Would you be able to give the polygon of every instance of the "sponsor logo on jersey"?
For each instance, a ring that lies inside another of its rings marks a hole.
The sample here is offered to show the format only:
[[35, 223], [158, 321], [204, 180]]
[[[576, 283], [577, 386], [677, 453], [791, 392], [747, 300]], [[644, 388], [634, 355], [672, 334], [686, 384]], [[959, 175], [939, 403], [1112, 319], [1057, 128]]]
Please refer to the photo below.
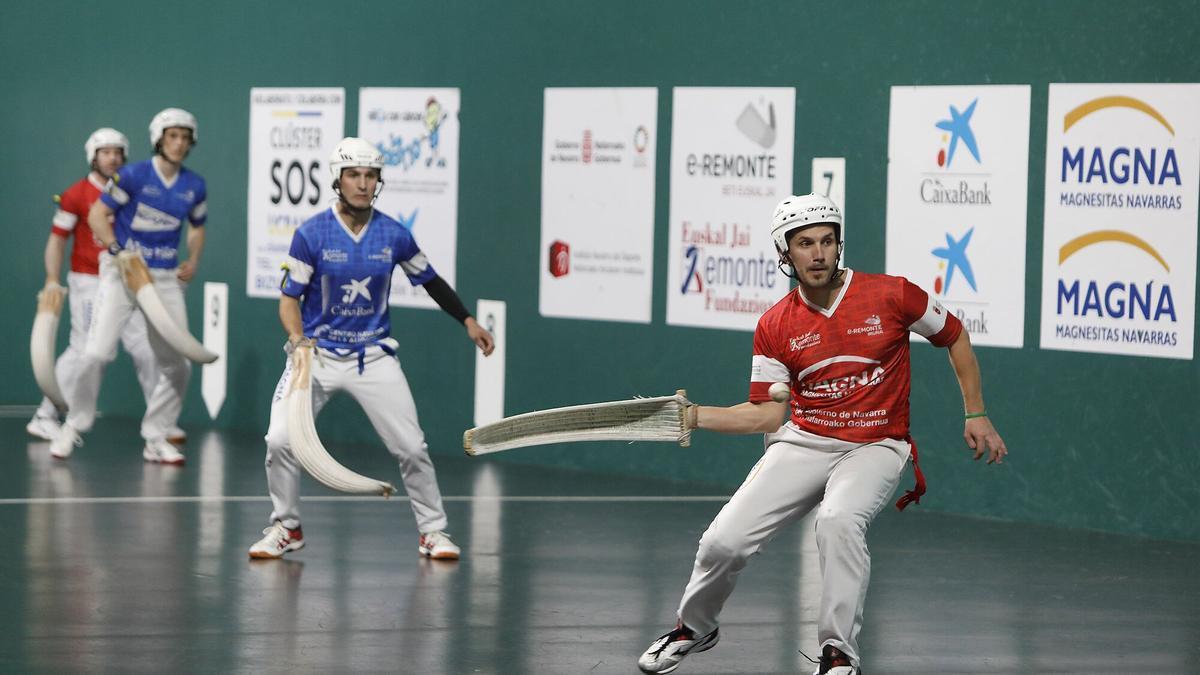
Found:
[[800, 394], [808, 398], [841, 398], [853, 392], [865, 387], [875, 386], [882, 382], [885, 376], [885, 369], [880, 365], [867, 365], [861, 372], [809, 382], [802, 382]]
[[386, 262], [391, 262], [393, 259], [393, 249], [389, 246], [383, 246], [378, 253], [366, 255], [368, 260]]
[[170, 214], [138, 201], [136, 211], [131, 221], [130, 226], [132, 230], [144, 232], [161, 232], [180, 229], [181, 221]]
[[368, 283], [372, 280], [370, 276], [360, 280], [351, 279], [349, 283], [339, 286], [345, 293], [340, 301], [345, 304], [351, 304], [361, 296], [369, 303], [372, 299]]
[[322, 260], [326, 262], [339, 263], [348, 262], [349, 258], [348, 252], [337, 249], [324, 249], [322, 252]]
[[869, 336], [882, 335], [884, 330], [880, 316], [873, 314], [864, 319], [863, 326], [847, 329], [846, 335], [864, 335]]
[[795, 352], [805, 348], [815, 346], [820, 343], [821, 339], [820, 333], [814, 332], [809, 332], [804, 335], [789, 338], [789, 351]]
[[144, 185], [140, 191], [140, 194], [150, 197], [156, 197], [161, 196], [162, 192], [157, 186], [153, 185]]

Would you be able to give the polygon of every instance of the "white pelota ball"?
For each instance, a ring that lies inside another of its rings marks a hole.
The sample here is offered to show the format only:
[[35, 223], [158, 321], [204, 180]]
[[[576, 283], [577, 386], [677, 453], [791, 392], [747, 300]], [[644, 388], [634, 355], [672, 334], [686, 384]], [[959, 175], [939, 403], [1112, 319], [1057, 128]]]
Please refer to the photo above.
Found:
[[778, 382], [772, 384], [769, 388], [769, 394], [774, 401], [779, 402], [787, 402], [789, 399], [791, 394], [789, 385], [786, 383]]

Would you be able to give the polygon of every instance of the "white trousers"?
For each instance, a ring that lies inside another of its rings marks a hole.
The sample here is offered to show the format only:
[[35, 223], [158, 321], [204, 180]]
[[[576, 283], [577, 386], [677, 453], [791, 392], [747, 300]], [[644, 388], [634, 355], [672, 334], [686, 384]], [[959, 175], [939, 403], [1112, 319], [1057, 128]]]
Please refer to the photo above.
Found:
[[[358, 372], [358, 355], [338, 356], [326, 350], [319, 350], [312, 360], [312, 405], [315, 417], [333, 394], [342, 390], [351, 395], [362, 408], [389, 451], [396, 457], [419, 531], [423, 533], [447, 529], [447, 521], [435, 472], [419, 422], [413, 397], [398, 360], [375, 345], [366, 349], [362, 373]], [[280, 520], [286, 527], [295, 528], [300, 524], [300, 467], [290, 447], [285, 397], [290, 388], [292, 366], [289, 358], [273, 397], [269, 427], [265, 440], [267, 445], [266, 468], [269, 490], [274, 509], [270, 521]]]
[[911, 449], [905, 441], [891, 439], [860, 445], [810, 434], [786, 425], [777, 432], [766, 436], [766, 452], [734, 495], [714, 519], [700, 541], [692, 575], [681, 600], [677, 616], [700, 636], [717, 628], [719, 613], [734, 588], [738, 576], [751, 556], [761, 551], [781, 528], [801, 518], [820, 503], [815, 522], [822, 581], [822, 593], [818, 618], [818, 640], [841, 650], [858, 667], [857, 637], [863, 620], [863, 606], [870, 574], [870, 559], [865, 537], [868, 526], [896, 490]]
[[[89, 431], [94, 422], [97, 400], [104, 367], [116, 357], [117, 343], [129, 324], [136, 320], [145, 322], [134, 298], [124, 283], [111, 255], [102, 252], [97, 293], [92, 308], [92, 317], [79, 367], [80, 377], [72, 392], [64, 392], [69, 408], [66, 422], [80, 432]], [[177, 425], [191, 373], [191, 363], [175, 350], [151, 327], [147, 331], [148, 342], [157, 371], [141, 426], [141, 435], [148, 441], [164, 439], [170, 430]], [[172, 319], [186, 330], [187, 320], [183, 289], [174, 269], [152, 269], [150, 274], [157, 292]]]
[[[82, 360], [99, 282], [97, 275], [69, 271], [67, 278], [70, 319], [70, 330], [68, 346], [55, 362], [55, 373], [60, 389], [67, 400], [71, 399], [71, 390], [78, 386], [82, 375]], [[133, 361], [137, 378], [145, 399], [148, 403], [157, 380], [156, 364], [149, 344], [146, 324], [143, 316], [139, 312], [133, 314], [120, 334], [120, 342]], [[58, 414], [56, 407], [48, 398], [44, 397], [36, 412], [38, 417], [57, 418]], [[84, 384], [87, 389], [99, 389], [99, 384]], [[103, 374], [102, 370], [90, 372], [86, 376], [96, 376]]]

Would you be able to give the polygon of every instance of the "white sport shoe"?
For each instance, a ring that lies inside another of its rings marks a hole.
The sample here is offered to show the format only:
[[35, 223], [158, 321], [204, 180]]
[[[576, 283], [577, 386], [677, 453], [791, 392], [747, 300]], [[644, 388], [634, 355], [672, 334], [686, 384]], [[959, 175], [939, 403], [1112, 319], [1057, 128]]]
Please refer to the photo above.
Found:
[[47, 441], [52, 441], [58, 434], [60, 426], [57, 420], [53, 418], [39, 416], [35, 415], [27, 424], [26, 429], [27, 433], [32, 436]]
[[644, 673], [663, 674], [672, 672], [678, 668], [682, 660], [690, 654], [706, 651], [715, 646], [719, 639], [719, 629], [715, 629], [706, 635], [699, 637], [680, 623], [672, 630], [654, 641], [641, 656], [638, 661], [638, 666]]
[[59, 430], [50, 443], [49, 452], [51, 456], [57, 459], [65, 460], [72, 454], [75, 447], [80, 447], [83, 443], [81, 438], [77, 431], [69, 424], [64, 424], [59, 427]]
[[147, 441], [143, 453], [144, 460], [148, 462], [181, 466], [185, 464], [186, 459], [182, 453], [173, 445], [164, 439], [160, 439], [153, 441]]
[[280, 521], [275, 521], [271, 526], [263, 530], [264, 537], [250, 547], [248, 552], [251, 559], [279, 559], [286, 553], [298, 550], [304, 547], [303, 533], [300, 527], [293, 529], [286, 528]]
[[461, 549], [455, 545], [448, 534], [442, 530], [428, 533], [421, 534], [418, 548], [419, 554], [437, 560], [459, 560], [461, 553]]
[[167, 441], [175, 445], [181, 445], [185, 444], [187, 440], [187, 433], [178, 426], [173, 426], [167, 431], [166, 438]]

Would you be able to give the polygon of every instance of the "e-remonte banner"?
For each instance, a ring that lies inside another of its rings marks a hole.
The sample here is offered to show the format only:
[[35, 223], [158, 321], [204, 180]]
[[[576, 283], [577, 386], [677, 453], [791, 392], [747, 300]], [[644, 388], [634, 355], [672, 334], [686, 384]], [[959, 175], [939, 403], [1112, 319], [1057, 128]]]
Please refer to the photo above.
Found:
[[652, 298], [657, 88], [547, 88], [544, 93], [539, 308], [543, 316], [650, 323]]
[[[888, 181], [886, 223], [886, 273], [905, 277], [927, 291], [963, 322], [974, 344], [1022, 348], [1024, 339], [1025, 260], [1030, 98], [1029, 85], [984, 85], [976, 86], [898, 86], [891, 89], [888, 146]], [[846, 228], [854, 233], [854, 220]]]
[[251, 297], [278, 297], [281, 274], [280, 267], [288, 251], [295, 229], [306, 220], [328, 206], [333, 195], [326, 160], [343, 135], [345, 94], [343, 88], [251, 88], [250, 95], [249, 167], [247, 214], [247, 295]]
[[[453, 287], [456, 281], [457, 203], [459, 155], [459, 126], [460, 92], [455, 88], [362, 88], [359, 95], [358, 136], [380, 148], [386, 162], [383, 171], [384, 187], [374, 206], [411, 230], [419, 247], [428, 257], [435, 270]], [[390, 300], [391, 305], [438, 309], [423, 287], [413, 287], [398, 267], [394, 272]]]
[[770, 228], [774, 207], [781, 199], [792, 194], [795, 88], [734, 88], [675, 88], [673, 92], [669, 247], [667, 285], [667, 324], [753, 331], [760, 315], [790, 290], [789, 279], [780, 274]]
[[1050, 84], [1048, 103], [1041, 348], [1182, 359], [1193, 359], [1198, 200], [1200, 187], [1200, 84]]

